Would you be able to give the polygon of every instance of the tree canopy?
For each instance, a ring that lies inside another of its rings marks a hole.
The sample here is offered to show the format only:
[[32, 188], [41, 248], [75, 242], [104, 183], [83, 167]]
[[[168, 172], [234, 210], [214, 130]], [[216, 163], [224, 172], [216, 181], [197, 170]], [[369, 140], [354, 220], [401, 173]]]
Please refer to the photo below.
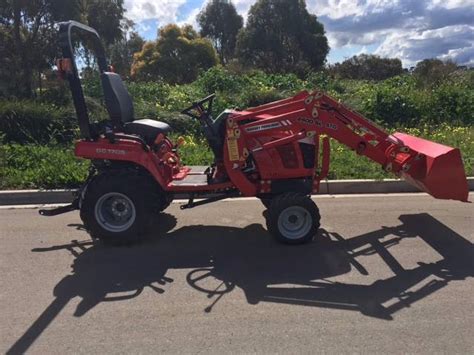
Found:
[[111, 44], [118, 40], [122, 39], [123, 33], [121, 23], [124, 18], [124, 13], [123, 0], [79, 0], [80, 16], [80, 21], [94, 28], [100, 35], [105, 44]]
[[375, 55], [362, 54], [360, 55], [354, 56], [340, 63], [337, 63], [330, 67], [330, 71], [337, 76], [346, 79], [375, 80], [382, 80], [402, 74], [403, 72], [402, 62], [397, 58], [385, 58]]
[[259, 0], [250, 8], [246, 27], [239, 33], [237, 43], [237, 50], [239, 58], [243, 63], [271, 72], [300, 72], [309, 69], [319, 69], [324, 65], [329, 48], [323, 25], [318, 21], [316, 16], [308, 12], [304, 0]]
[[417, 63], [413, 71], [413, 73], [417, 80], [420, 85], [426, 87], [432, 86], [437, 84], [442, 81], [446, 80], [452, 73], [458, 70], [458, 66], [454, 63], [450, 61], [442, 61], [438, 59], [426, 59]]
[[200, 37], [194, 29], [189, 24], [181, 27], [171, 24], [160, 29], [158, 39], [152, 42], [146, 42], [141, 51], [135, 54], [132, 69], [132, 77], [141, 80], [153, 80], [160, 78], [171, 83], [185, 83], [190, 82], [196, 79], [199, 71], [208, 69], [218, 63], [217, 54], [209, 40]]
[[130, 78], [133, 59], [134, 54], [141, 51], [146, 41], [136, 32], [130, 29], [123, 37], [123, 38], [113, 44], [109, 48], [110, 58], [110, 62], [114, 68], [115, 72], [119, 74], [126, 79]]
[[0, 68], [0, 80], [9, 84], [3, 90], [17, 96], [27, 97], [33, 94], [35, 76], [41, 78], [42, 71], [49, 69], [58, 53], [56, 38], [57, 34], [54, 24], [59, 21], [63, 21], [73, 19], [81, 21], [98, 29], [106, 42], [111, 43], [122, 36], [121, 25], [124, 11], [123, 6], [123, 0], [30, 0], [26, 1], [12, 0], [0, 0]]
[[234, 57], [237, 35], [243, 24], [243, 18], [237, 12], [235, 7], [231, 1], [227, 0], [213, 0], [197, 15], [197, 20], [201, 29], [200, 32], [201, 36], [210, 38], [219, 56], [221, 63], [225, 64]]

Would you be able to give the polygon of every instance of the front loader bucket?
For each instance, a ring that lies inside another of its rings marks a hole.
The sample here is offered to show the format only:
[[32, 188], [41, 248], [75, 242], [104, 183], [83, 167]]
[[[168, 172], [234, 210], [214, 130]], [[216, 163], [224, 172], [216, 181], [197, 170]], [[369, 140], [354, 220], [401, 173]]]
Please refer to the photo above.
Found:
[[420, 154], [408, 170], [402, 173], [402, 177], [410, 183], [436, 198], [458, 200], [468, 202], [468, 186], [464, 168], [461, 156], [459, 149], [443, 145], [402, 133], [395, 133], [393, 136], [403, 145]]

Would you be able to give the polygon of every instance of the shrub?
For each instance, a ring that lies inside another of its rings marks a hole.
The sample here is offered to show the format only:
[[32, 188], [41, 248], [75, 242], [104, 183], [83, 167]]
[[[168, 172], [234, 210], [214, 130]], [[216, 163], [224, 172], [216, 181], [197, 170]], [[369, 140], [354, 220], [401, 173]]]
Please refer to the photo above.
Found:
[[449, 84], [451, 83], [443, 83], [433, 90], [430, 96], [430, 101], [428, 106], [430, 109], [430, 115], [439, 122], [450, 122], [460, 124], [474, 125], [474, 91], [461, 83]]
[[0, 101], [0, 131], [5, 135], [4, 139], [8, 142], [29, 143], [46, 144], [52, 141], [61, 142], [70, 142], [77, 134], [77, 122], [75, 113], [70, 106], [62, 107], [35, 101], [22, 100], [16, 101]]
[[152, 103], [161, 102], [165, 102], [170, 95], [171, 86], [159, 80], [155, 82], [140, 83], [134, 82], [129, 82], [127, 86], [130, 94], [134, 100], [134, 103], [141, 102]]
[[[79, 137], [79, 132], [76, 114], [72, 104], [61, 106], [55, 104], [34, 100], [16, 100], [12, 101], [0, 101], [0, 130], [5, 136], [5, 142], [28, 143], [42, 144], [53, 143], [67, 143]], [[86, 102], [88, 109], [89, 117], [92, 122], [105, 119], [109, 116], [101, 102], [93, 98], [86, 97]]]
[[274, 101], [282, 99], [286, 97], [283, 93], [274, 89], [268, 88], [265, 88], [243, 93], [239, 102], [239, 106], [242, 110], [248, 107], [253, 107], [268, 103]]
[[[293, 74], [267, 74], [257, 70], [237, 73], [219, 66], [201, 73], [198, 79], [191, 84], [181, 85], [171, 85], [160, 81], [143, 83], [131, 82], [127, 84], [134, 101], [136, 118], [148, 118], [161, 120], [170, 123], [178, 134], [201, 134], [198, 122], [178, 113], [193, 102], [213, 92], [217, 93], [213, 112], [215, 116], [227, 108], [245, 108], [255, 106], [290, 96], [305, 88], [309, 90], [319, 88], [373, 120], [391, 127], [395, 125], [417, 126], [423, 123], [438, 124], [442, 122], [469, 125], [474, 124], [474, 73], [467, 70], [454, 72], [441, 83], [432, 88], [420, 88], [417, 78], [409, 73], [383, 81], [339, 80], [332, 77], [325, 71], [311, 73], [303, 81]], [[77, 122], [72, 104], [53, 89], [48, 89], [42, 97], [35, 101], [0, 101], [0, 131], [4, 133], [6, 142], [31, 143], [68, 142], [78, 135]], [[102, 91], [97, 77], [89, 76], [83, 83], [91, 121], [105, 120], [108, 116], [103, 104]]]
[[330, 66], [330, 71], [340, 78], [364, 80], [382, 80], [399, 75], [403, 74], [402, 62], [397, 58], [382, 58], [375, 55], [359, 54], [361, 55], [354, 56], [340, 63]]
[[57, 82], [50, 87], [43, 90], [41, 94], [39, 95], [38, 100], [42, 102], [51, 104], [55, 104], [59, 106], [70, 105], [72, 98], [69, 87], [68, 87], [67, 83], [63, 82]]
[[203, 92], [212, 93], [219, 92], [223, 92], [230, 93], [240, 91], [245, 83], [242, 76], [236, 76], [220, 66], [217, 66], [202, 73], [201, 74], [196, 81], [195, 84], [200, 87]]
[[382, 122], [390, 126], [397, 124], [409, 125], [418, 124], [427, 119], [426, 112], [426, 96], [424, 92], [416, 90], [416, 85], [414, 79], [407, 75], [396, 77], [377, 83], [365, 82], [367, 83], [358, 86], [355, 82], [354, 91], [350, 94], [358, 105], [357, 109], [359, 110], [369, 118], [376, 121]]
[[320, 72], [313, 72], [308, 75], [306, 79], [306, 86], [310, 90], [318, 89], [326, 91], [330, 91], [331, 84], [333, 81], [327, 73], [322, 71], [318, 71]]

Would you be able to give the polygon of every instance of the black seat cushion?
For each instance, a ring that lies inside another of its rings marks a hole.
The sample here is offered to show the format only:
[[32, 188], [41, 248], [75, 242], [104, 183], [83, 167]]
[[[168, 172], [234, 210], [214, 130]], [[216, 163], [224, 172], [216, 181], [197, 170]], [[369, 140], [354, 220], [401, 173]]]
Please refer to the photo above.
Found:
[[171, 131], [171, 127], [166, 123], [154, 120], [148, 119], [140, 119], [132, 122], [124, 123], [124, 133], [138, 135], [142, 137], [148, 144], [152, 144], [156, 138], [160, 133], [166, 134]]
[[160, 133], [167, 134], [171, 129], [169, 125], [163, 122], [147, 119], [134, 120], [134, 111], [132, 99], [119, 75], [111, 72], [105, 72], [101, 74], [101, 78], [106, 106], [113, 125], [119, 129], [123, 128], [124, 133], [137, 135], [143, 138], [148, 144], [152, 144], [156, 138]]
[[124, 123], [133, 121], [134, 117], [134, 108], [132, 99], [120, 77], [118, 74], [110, 72], [105, 72], [101, 74], [101, 79], [106, 107], [112, 121], [117, 127]]

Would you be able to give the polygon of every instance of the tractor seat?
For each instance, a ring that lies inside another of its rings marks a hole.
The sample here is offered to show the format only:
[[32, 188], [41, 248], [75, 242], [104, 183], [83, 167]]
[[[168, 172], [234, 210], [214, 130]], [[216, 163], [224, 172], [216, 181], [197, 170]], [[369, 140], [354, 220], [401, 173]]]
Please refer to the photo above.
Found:
[[101, 80], [106, 107], [113, 125], [123, 129], [124, 133], [137, 135], [144, 139], [147, 144], [151, 145], [160, 133], [166, 134], [170, 132], [171, 128], [167, 123], [149, 119], [144, 119], [134, 120], [134, 109], [132, 99], [119, 75], [111, 72], [103, 72], [101, 75]]
[[165, 135], [171, 131], [171, 127], [166, 123], [150, 119], [141, 119], [130, 122], [124, 124], [124, 133], [137, 135], [143, 138], [149, 145], [153, 143], [158, 135], [161, 133]]

